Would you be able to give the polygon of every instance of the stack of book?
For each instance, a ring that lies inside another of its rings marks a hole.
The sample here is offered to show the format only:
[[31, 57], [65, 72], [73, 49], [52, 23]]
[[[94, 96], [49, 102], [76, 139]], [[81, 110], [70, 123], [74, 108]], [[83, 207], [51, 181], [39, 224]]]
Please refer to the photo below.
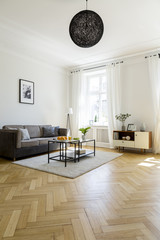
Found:
[[80, 153], [78, 154], [82, 155], [80, 154], [85, 154], [86, 152], [86, 150], [84, 149], [78, 149], [80, 150], [76, 150], [76, 154]]
[[[70, 149], [72, 148], [68, 149], [67, 154], [68, 157], [74, 157], [75, 151], [74, 153], [74, 148]], [[80, 150], [79, 155], [87, 153], [86, 152], [86, 150], [84, 149], [79, 149], [81, 150], [76, 149], [76, 154], [78, 154], [78, 150], [79, 152]]]

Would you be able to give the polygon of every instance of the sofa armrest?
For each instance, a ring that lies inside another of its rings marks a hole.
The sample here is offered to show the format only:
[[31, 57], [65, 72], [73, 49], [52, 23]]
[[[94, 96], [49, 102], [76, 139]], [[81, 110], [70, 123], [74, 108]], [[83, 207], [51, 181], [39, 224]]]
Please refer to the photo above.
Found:
[[68, 129], [66, 128], [59, 128], [58, 132], [59, 136], [67, 136]]
[[0, 130], [0, 156], [2, 156], [15, 159], [15, 155], [16, 143], [16, 136], [17, 134], [15, 130], [14, 131], [12, 130], [13, 131], [6, 130], [8, 131], [4, 130]]
[[4, 140], [6, 146], [7, 145], [9, 144], [11, 139], [12, 139], [12, 145], [16, 148], [21, 148], [21, 131], [19, 130], [9, 130], [11, 129], [6, 130], [0, 129], [0, 143], [2, 140], [2, 144], [4, 144], [3, 142]]

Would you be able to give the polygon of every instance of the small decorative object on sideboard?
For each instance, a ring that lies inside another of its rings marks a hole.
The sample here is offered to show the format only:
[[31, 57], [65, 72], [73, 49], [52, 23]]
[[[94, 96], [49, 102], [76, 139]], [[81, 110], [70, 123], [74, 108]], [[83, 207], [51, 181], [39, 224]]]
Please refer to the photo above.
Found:
[[147, 131], [146, 130], [146, 124], [144, 123], [142, 123], [140, 127], [140, 131], [143, 132]]
[[130, 136], [126, 136], [126, 140], [130, 141], [129, 140], [132, 138]]
[[136, 131], [136, 125], [132, 124], [128, 124], [127, 129], [127, 131]]
[[126, 140], [126, 137], [124, 136], [122, 136], [122, 140]]
[[127, 113], [125, 114], [120, 113], [120, 114], [115, 116], [116, 120], [118, 120], [122, 122], [122, 131], [125, 131], [125, 127], [124, 124], [126, 119], [130, 116], [132, 115]]

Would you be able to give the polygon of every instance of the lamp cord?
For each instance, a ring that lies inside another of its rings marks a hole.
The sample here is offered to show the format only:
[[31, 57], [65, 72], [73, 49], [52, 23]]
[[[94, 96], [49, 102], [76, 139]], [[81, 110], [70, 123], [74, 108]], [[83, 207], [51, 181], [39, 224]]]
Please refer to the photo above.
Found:
[[88, 10], [88, 0], [86, 0], [86, 10]]

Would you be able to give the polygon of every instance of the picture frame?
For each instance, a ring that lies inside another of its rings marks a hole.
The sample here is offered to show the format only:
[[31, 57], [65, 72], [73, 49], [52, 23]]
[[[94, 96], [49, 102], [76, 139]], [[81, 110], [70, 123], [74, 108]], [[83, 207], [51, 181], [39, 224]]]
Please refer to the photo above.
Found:
[[19, 101], [20, 103], [29, 104], [34, 104], [34, 82], [28, 80], [20, 79], [19, 80]]
[[127, 131], [136, 131], [136, 125], [132, 124], [128, 124], [127, 129]]

